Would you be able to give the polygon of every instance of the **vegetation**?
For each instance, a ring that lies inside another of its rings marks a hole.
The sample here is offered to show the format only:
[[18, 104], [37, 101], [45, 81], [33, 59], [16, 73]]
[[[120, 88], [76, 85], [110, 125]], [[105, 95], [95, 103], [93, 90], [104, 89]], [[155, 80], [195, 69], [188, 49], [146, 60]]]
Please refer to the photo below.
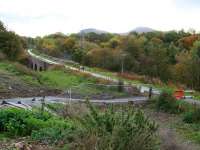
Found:
[[[21, 136], [25, 136], [30, 135], [32, 140], [41, 142], [45, 144], [56, 145], [60, 144], [65, 145], [71, 149], [109, 149], [137, 149], [135, 150], [142, 149], [153, 150], [158, 149], [158, 140], [156, 136], [157, 126], [156, 124], [145, 117], [143, 113], [139, 110], [128, 107], [115, 108], [112, 106], [102, 111], [88, 103], [87, 107], [88, 111], [83, 113], [85, 115], [78, 114], [72, 118], [68, 117], [64, 119], [64, 118], [52, 116], [51, 114], [44, 112], [42, 113], [37, 110], [29, 111], [11, 108], [9, 109], [1, 109], [0, 116], [0, 132], [9, 134], [11, 137], [16, 135]], [[73, 109], [73, 105], [71, 105], [71, 109]]]
[[81, 120], [81, 124], [83, 127], [83, 133], [80, 146], [86, 149], [113, 149], [111, 150], [120, 149], [118, 150], [129, 149], [137, 150], [140, 149], [146, 150], [153, 149], [158, 149], [158, 143], [155, 134], [157, 127], [155, 123], [150, 121], [144, 115], [140, 110], [134, 110], [130, 107], [120, 108], [115, 109], [112, 105], [110, 108], [101, 113], [91, 105], [89, 103], [89, 113]]
[[[29, 69], [20, 63], [25, 63], [27, 60], [24, 49], [29, 48], [37, 49], [40, 53], [58, 57], [63, 57], [68, 60], [73, 60], [80, 63], [94, 68], [89, 68], [90, 70], [99, 72], [99, 68], [101, 68], [101, 73], [116, 79], [124, 79], [131, 82], [156, 84], [162, 86], [173, 83], [177, 86], [184, 87], [188, 87], [200, 91], [200, 35], [183, 31], [157, 32], [157, 31], [139, 34], [137, 33], [131, 33], [127, 35], [122, 35], [106, 33], [101, 34], [91, 33], [80, 33], [67, 36], [61, 33], [58, 33], [42, 37], [31, 38], [27, 37], [21, 37], [14, 33], [7, 30], [1, 21], [0, 23], [0, 74], [5, 72], [13, 77], [16, 76], [33, 86], [42, 86], [54, 89], [65, 90], [72, 89], [72, 91], [87, 96], [98, 94], [104, 94], [108, 92], [115, 96], [124, 96], [122, 87], [123, 83], [119, 80], [118, 87], [110, 88], [95, 85], [93, 84], [103, 83], [107, 84], [109, 82], [92, 77], [87, 74], [68, 70], [55, 66], [44, 72], [34, 72]], [[107, 149], [114, 150], [133, 149], [152, 150], [159, 149], [158, 139], [156, 134], [158, 126], [143, 114], [141, 110], [130, 107], [95, 107], [87, 102], [87, 107], [83, 108], [79, 106], [56, 104], [52, 105], [48, 103], [47, 108], [55, 112], [56, 115], [36, 110], [30, 111], [11, 108], [7, 109], [0, 109], [0, 139], [4, 139], [5, 136], [11, 137], [22, 136], [30, 137], [30, 140], [36, 141], [44, 144], [65, 146], [69, 149]], [[175, 114], [182, 119], [181, 125], [176, 128], [190, 138], [200, 143], [200, 108], [175, 99], [171, 93], [163, 92], [155, 101], [156, 110], [171, 114]], [[2, 85], [0, 82], [0, 89], [5, 89]], [[115, 73], [122, 71], [122, 64], [124, 73]], [[11, 90], [13, 89], [8, 85]]]
[[181, 100], [176, 100], [170, 93], [166, 92], [164, 92], [157, 98], [154, 104], [156, 106], [156, 110], [162, 111], [163, 112], [176, 114], [175, 117], [176, 119], [177, 120], [170, 124], [171, 129], [172, 128], [175, 128], [177, 132], [183, 135], [187, 140], [191, 140], [199, 144], [200, 142], [200, 131], [199, 133], [200, 125], [200, 109], [198, 105], [190, 104], [185, 102]]
[[54, 67], [49, 68], [49, 70], [42, 72], [35, 72], [25, 66], [18, 63], [9, 62], [3, 61], [5, 62], [0, 62], [0, 71], [2, 71], [10, 74], [11, 75], [17, 76], [17, 78], [18, 78], [31, 86], [47, 87], [48, 88], [53, 89], [57, 89], [62, 91], [66, 91], [70, 89], [71, 88], [72, 93], [84, 97], [95, 95], [101, 95], [102, 93], [115, 97], [127, 96], [129, 94], [118, 90], [116, 86], [112, 87], [102, 86], [98, 86], [98, 84], [104, 84], [108, 83], [108, 82], [104, 80], [98, 79], [87, 74], [81, 73], [74, 71], [68, 70], [58, 66], [58, 67], [52, 66]]
[[22, 110], [13, 108], [10, 108], [6, 109], [1, 109], [0, 112], [0, 131], [8, 134], [11, 136], [24, 136], [31, 135], [33, 131], [37, 131], [44, 128], [52, 128], [58, 126], [61, 128], [59, 129], [63, 129], [67, 128], [72, 129], [72, 125], [65, 121], [61, 119], [53, 117], [51, 114], [45, 113], [47, 112], [42, 113], [38, 111], [32, 111]]
[[165, 92], [163, 92], [158, 98], [156, 102], [156, 106], [157, 110], [161, 110], [166, 112], [175, 113], [179, 113], [177, 112], [181, 111], [179, 106], [179, 102], [169, 93]]
[[194, 108], [194, 109], [190, 111], [185, 113], [184, 116], [183, 121], [187, 123], [199, 123], [200, 121], [200, 109], [198, 108]]
[[19, 36], [14, 33], [15, 32], [7, 31], [7, 30], [4, 26], [2, 22], [0, 20], [0, 59], [6, 58], [13, 61], [13, 60], [17, 60], [21, 62], [25, 62], [26, 58], [24, 51], [23, 39]]
[[32, 39], [37, 48], [40, 52], [49, 54], [55, 56], [63, 56], [68, 59], [72, 59], [85, 65], [94, 67], [98, 67], [115, 71], [121, 71], [122, 63], [123, 61], [125, 72], [148, 76], [152, 80], [155, 78], [159, 78], [163, 82], [168, 83], [172, 81], [176, 84], [181, 83], [193, 89], [199, 89], [199, 65], [200, 61], [199, 52], [199, 34], [193, 34], [182, 31], [158, 32], [154, 32], [138, 34], [136, 33], [131, 33], [128, 35], [107, 34], [107, 33], [100, 34], [92, 33], [84, 33], [85, 41], [81, 40], [82, 34], [73, 34], [69, 36], [61, 34], [54, 34], [40, 38]]

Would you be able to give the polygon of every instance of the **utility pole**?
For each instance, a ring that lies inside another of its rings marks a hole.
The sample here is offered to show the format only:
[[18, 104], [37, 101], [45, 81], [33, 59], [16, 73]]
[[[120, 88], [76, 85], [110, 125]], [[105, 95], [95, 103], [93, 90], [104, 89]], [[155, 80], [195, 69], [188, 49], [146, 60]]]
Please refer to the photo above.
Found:
[[124, 71], [124, 61], [126, 54], [122, 52], [121, 53], [121, 72], [123, 75]]
[[70, 101], [70, 106], [71, 104], [72, 99], [71, 94], [71, 87], [69, 91]]
[[45, 96], [43, 96], [41, 100], [41, 108], [42, 114], [44, 112], [45, 102]]
[[81, 47], [83, 50], [84, 46], [84, 31], [80, 33], [80, 38], [81, 42], [79, 43], [81, 43]]
[[122, 57], [121, 66], [121, 72], [123, 75], [124, 71], [124, 59]]

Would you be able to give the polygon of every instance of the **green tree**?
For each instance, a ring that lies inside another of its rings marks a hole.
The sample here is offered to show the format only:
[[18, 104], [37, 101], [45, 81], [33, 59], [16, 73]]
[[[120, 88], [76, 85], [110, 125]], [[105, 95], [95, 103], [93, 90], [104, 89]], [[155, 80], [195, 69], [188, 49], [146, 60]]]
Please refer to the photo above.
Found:
[[6, 54], [7, 57], [11, 60], [16, 60], [23, 51], [22, 41], [21, 41], [20, 37], [15, 34], [16, 33], [10, 32], [0, 32], [0, 51], [5, 54]]
[[0, 32], [5, 32], [6, 30], [5, 26], [4, 26], [3, 22], [0, 21]]

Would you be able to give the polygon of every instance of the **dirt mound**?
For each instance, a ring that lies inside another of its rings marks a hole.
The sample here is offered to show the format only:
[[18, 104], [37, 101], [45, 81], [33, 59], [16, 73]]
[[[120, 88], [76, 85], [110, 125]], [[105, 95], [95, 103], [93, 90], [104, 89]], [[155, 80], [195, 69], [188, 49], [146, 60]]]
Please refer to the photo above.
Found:
[[58, 95], [60, 92], [60, 90], [54, 89], [50, 89], [46, 87], [40, 86], [36, 86], [30, 85], [26, 83], [22, 80], [15, 76], [4, 72], [0, 72], [0, 99], [8, 98], [19, 97], [24, 97], [41, 96], [47, 96], [45, 95], [51, 96]]

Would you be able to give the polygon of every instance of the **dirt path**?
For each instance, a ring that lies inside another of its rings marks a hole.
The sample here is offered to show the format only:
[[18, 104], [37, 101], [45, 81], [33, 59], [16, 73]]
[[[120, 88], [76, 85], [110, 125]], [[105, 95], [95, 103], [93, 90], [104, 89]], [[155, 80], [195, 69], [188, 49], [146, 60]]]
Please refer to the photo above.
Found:
[[198, 150], [200, 149], [200, 145], [195, 144], [192, 142], [184, 138], [178, 133], [177, 133], [175, 128], [172, 127], [173, 124], [179, 121], [181, 121], [180, 118], [175, 115], [160, 112], [156, 112], [152, 109], [145, 109], [145, 113], [151, 118], [156, 121], [156, 122], [159, 126], [159, 135], [161, 139], [161, 150]]

